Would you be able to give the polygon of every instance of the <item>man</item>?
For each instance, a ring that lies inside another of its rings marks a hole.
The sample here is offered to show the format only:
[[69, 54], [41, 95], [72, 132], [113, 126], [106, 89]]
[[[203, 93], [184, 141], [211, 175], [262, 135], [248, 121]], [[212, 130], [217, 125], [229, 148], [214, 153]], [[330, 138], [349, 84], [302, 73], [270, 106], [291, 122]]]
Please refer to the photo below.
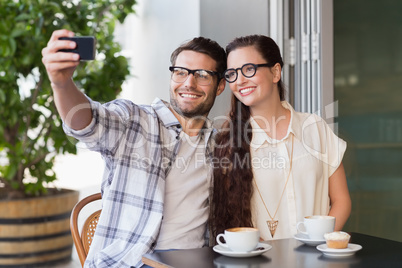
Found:
[[149, 106], [139, 106], [127, 100], [116, 100], [103, 105], [90, 99], [78, 90], [72, 79], [73, 72], [79, 63], [79, 56], [73, 53], [57, 52], [61, 49], [75, 48], [75, 42], [58, 39], [65, 36], [71, 37], [75, 34], [66, 30], [59, 30], [54, 32], [47, 46], [42, 50], [43, 60], [51, 82], [56, 106], [63, 120], [66, 133], [73, 136], [86, 144], [91, 149], [100, 152], [105, 162], [105, 171], [101, 187], [103, 204], [102, 212], [85, 265], [87, 267], [140, 267], [142, 254], [156, 250], [191, 248], [202, 247], [205, 243], [206, 224], [209, 210], [208, 201], [211, 176], [210, 160], [212, 153], [211, 125], [206, 118], [217, 96], [224, 92], [225, 82], [221, 75], [226, 68], [226, 56], [224, 50], [214, 41], [201, 37], [195, 38], [176, 49], [171, 56], [170, 105], [158, 98]]

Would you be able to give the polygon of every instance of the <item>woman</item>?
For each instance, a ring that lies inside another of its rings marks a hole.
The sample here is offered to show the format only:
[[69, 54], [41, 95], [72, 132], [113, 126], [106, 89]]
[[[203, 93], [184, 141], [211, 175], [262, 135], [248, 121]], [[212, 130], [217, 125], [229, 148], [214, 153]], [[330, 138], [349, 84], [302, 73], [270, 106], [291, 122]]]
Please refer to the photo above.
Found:
[[224, 75], [233, 93], [229, 118], [218, 135], [214, 156], [221, 160], [214, 170], [214, 191], [212, 199], [210, 220], [212, 234], [215, 236], [230, 227], [243, 226], [253, 226], [259, 229], [263, 240], [286, 238], [292, 237], [297, 233], [296, 224], [306, 216], [315, 215], [331, 215], [336, 217], [335, 230], [341, 230], [350, 215], [351, 203], [344, 170], [341, 160], [346, 149], [346, 143], [337, 137], [323, 120], [316, 115], [296, 112], [289, 103], [285, 101], [285, 92], [281, 77], [283, 63], [278, 46], [271, 38], [259, 34], [234, 39], [226, 48], [228, 68]]

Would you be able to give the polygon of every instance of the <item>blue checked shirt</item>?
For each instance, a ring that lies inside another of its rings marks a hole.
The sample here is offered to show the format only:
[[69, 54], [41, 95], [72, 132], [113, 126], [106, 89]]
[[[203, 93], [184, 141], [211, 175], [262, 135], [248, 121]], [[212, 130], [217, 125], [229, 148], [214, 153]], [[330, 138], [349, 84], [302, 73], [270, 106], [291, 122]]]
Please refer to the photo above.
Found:
[[[103, 105], [89, 99], [91, 106], [93, 118], [89, 126], [77, 131], [63, 125], [66, 134], [74, 137], [85, 144], [89, 149], [100, 152], [105, 162], [105, 170], [101, 187], [103, 204], [101, 214], [90, 250], [85, 263], [85, 267], [107, 268], [112, 267], [142, 267], [141, 257], [145, 254], [153, 251], [162, 221], [165, 186], [165, 180], [176, 157], [180, 144], [179, 136], [182, 129], [178, 121], [163, 101], [157, 99], [149, 106], [139, 106], [127, 100], [116, 100]], [[212, 153], [212, 129], [209, 121], [202, 132], [206, 141], [206, 160], [210, 168]], [[207, 173], [212, 177], [212, 168]]]

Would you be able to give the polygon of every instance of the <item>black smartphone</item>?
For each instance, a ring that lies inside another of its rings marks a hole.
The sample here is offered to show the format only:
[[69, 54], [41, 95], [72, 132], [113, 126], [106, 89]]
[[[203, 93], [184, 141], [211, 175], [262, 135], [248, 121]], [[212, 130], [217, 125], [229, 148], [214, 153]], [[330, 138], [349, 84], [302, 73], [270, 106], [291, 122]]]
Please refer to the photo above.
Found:
[[78, 53], [80, 57], [80, 60], [85, 61], [90, 60], [94, 60], [95, 56], [95, 54], [96, 48], [95, 50], [96, 41], [95, 37], [91, 36], [79, 36], [75, 37], [62, 37], [58, 39], [61, 40], [69, 40], [73, 41], [77, 44], [75, 49], [63, 49], [58, 51], [67, 52]]

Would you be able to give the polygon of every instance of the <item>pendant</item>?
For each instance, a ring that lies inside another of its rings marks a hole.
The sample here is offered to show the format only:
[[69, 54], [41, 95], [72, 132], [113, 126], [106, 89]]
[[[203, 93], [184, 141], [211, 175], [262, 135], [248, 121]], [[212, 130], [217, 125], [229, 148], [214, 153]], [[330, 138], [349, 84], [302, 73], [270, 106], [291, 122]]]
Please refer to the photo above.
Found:
[[267, 223], [269, 229], [272, 237], [273, 238], [277, 227], [278, 225], [278, 220], [268, 220]]

